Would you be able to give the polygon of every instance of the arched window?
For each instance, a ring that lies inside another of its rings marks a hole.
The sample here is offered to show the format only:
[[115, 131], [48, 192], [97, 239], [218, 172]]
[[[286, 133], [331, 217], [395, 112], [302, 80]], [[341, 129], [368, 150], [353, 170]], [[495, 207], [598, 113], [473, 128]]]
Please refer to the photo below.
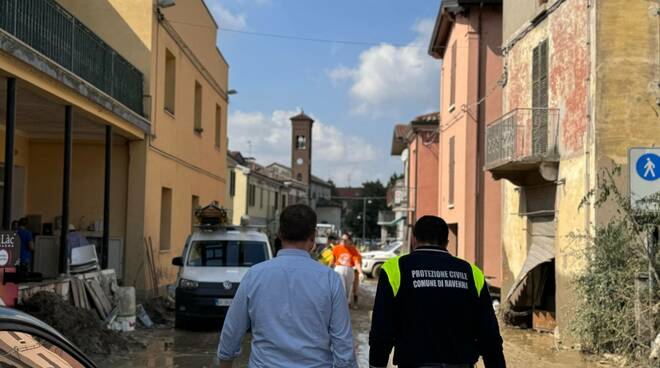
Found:
[[303, 179], [302, 174], [300, 173], [297, 174], [297, 179], [298, 181], [302, 181]]

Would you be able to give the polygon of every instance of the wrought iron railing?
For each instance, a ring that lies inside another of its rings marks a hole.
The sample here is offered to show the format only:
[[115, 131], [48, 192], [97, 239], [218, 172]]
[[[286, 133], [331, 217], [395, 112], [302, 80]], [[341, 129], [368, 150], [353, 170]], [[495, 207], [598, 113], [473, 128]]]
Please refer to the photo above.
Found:
[[47, 57], [80, 77], [139, 114], [143, 116], [143, 77], [142, 73], [60, 5], [52, 0], [0, 0], [0, 27]]
[[492, 169], [507, 163], [526, 160], [539, 160], [556, 158], [558, 154], [559, 110], [543, 108], [514, 109], [489, 125], [486, 129], [485, 169]]

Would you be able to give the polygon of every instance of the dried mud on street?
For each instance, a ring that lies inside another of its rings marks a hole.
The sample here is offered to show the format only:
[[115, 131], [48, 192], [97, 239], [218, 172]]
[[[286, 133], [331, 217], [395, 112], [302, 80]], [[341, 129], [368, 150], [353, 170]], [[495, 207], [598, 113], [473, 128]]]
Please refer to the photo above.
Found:
[[[160, 316], [167, 324], [149, 330], [140, 329], [130, 334], [132, 338], [146, 345], [146, 349], [138, 349], [125, 354], [108, 356], [97, 359], [99, 366], [105, 368], [125, 368], [134, 367], [163, 368], [188, 367], [192, 368], [215, 367], [215, 355], [219, 337], [219, 330], [217, 326], [206, 324], [189, 331], [175, 330], [166, 316]], [[505, 342], [505, 352], [508, 368], [612, 368], [616, 366], [590, 356], [586, 356], [576, 351], [565, 350], [559, 351], [555, 349], [553, 336], [546, 334], [541, 334], [530, 331], [503, 327], [502, 331]], [[358, 363], [360, 367], [368, 367], [368, 339], [370, 324], [370, 315], [376, 284], [374, 280], [370, 280], [362, 285], [359, 308], [351, 311]], [[243, 343], [243, 354], [235, 363], [235, 367], [246, 367], [249, 353], [249, 337]], [[481, 361], [477, 367], [483, 368]]]

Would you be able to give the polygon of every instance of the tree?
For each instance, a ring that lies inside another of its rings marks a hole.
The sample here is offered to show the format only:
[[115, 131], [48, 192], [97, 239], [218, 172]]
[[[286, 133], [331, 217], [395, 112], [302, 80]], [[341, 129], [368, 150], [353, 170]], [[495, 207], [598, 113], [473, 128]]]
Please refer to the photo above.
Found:
[[397, 180], [401, 179], [405, 176], [402, 174], [393, 173], [390, 177], [388, 182], [387, 187], [388, 188], [395, 186]]
[[347, 212], [344, 217], [344, 228], [350, 232], [356, 237], [363, 238], [363, 213], [366, 213], [366, 223], [364, 236], [368, 239], [380, 238], [380, 228], [377, 223], [378, 221], [378, 211], [387, 210], [386, 197], [387, 188], [378, 180], [375, 181], [367, 181], [362, 184], [361, 197], [357, 197], [351, 201]]
[[336, 197], [339, 196], [336, 185], [332, 179], [328, 180], [328, 183], [331, 187], [331, 195], [332, 197]]

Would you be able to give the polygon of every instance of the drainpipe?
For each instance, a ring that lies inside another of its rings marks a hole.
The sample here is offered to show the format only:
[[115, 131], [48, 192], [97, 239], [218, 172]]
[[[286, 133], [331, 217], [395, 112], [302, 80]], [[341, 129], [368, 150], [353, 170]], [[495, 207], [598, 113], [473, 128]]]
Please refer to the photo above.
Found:
[[[476, 134], [477, 138], [476, 153], [476, 190], [475, 213], [475, 262], [477, 266], [483, 269], [484, 255], [484, 178], [483, 166], [484, 168], [483, 155], [484, 141], [483, 126], [485, 123], [485, 115], [482, 105], [488, 102], [483, 100], [483, 104], [476, 104], [477, 114], [477, 125]], [[479, 7], [478, 28], [477, 32], [478, 36], [478, 92], [479, 100], [483, 97], [485, 86], [484, 76], [485, 68], [485, 60], [483, 48], [484, 43], [482, 39], [483, 34], [482, 30], [483, 24], [482, 20], [483, 8], [483, 1]]]
[[415, 178], [414, 201], [414, 206], [413, 219], [416, 223], [418, 211], [418, 191], [420, 187], [418, 171], [419, 161], [419, 135], [416, 134], [415, 137]]

